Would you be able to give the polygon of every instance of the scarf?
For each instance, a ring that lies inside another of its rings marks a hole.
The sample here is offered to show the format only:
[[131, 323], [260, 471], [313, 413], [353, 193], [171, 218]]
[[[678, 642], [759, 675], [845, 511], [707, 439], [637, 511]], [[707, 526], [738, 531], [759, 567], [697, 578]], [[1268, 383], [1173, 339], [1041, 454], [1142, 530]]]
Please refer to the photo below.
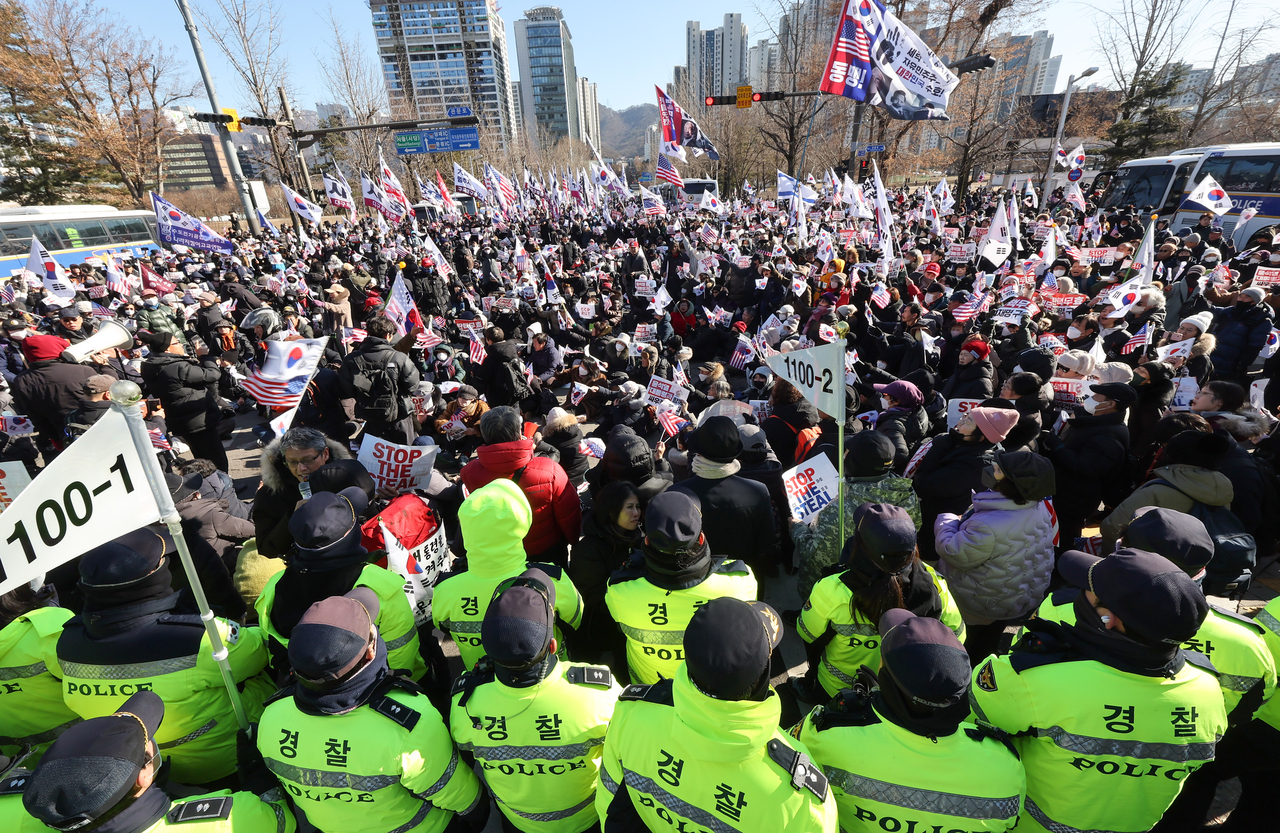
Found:
[[134, 604], [98, 610], [90, 606], [87, 599], [85, 609], [81, 616], [87, 632], [94, 638], [100, 638], [119, 633], [132, 631], [153, 622], [163, 614], [171, 612], [178, 604], [182, 595], [175, 591], [166, 596]]
[[658, 552], [646, 543], [641, 545], [644, 556], [646, 578], [657, 587], [668, 591], [689, 588], [700, 584], [711, 573], [711, 558], [710, 547], [704, 542], [698, 553], [687, 555], [671, 555]]
[[309, 715], [337, 715], [347, 713], [370, 701], [377, 688], [391, 675], [388, 663], [386, 643], [379, 637], [374, 658], [352, 675], [325, 690], [318, 690], [299, 683], [294, 690], [294, 701], [299, 710]]
[[1066, 639], [1079, 651], [1090, 658], [1125, 672], [1146, 676], [1172, 676], [1182, 669], [1185, 659], [1179, 646], [1148, 642], [1107, 628], [1102, 622], [1097, 610], [1082, 591], [1074, 600], [1073, 607], [1077, 620], [1075, 625], [1064, 628]]
[[132, 833], [149, 829], [164, 817], [171, 807], [172, 801], [157, 782], [135, 798], [122, 800], [123, 808], [91, 829], [95, 833]]
[[527, 688], [535, 685], [546, 679], [557, 666], [558, 659], [555, 653], [548, 652], [547, 656], [540, 662], [527, 669], [517, 671], [509, 669], [494, 663], [493, 668], [496, 679], [503, 684], [515, 688]]
[[727, 463], [718, 463], [708, 460], [700, 455], [695, 455], [692, 464], [692, 471], [694, 475], [710, 480], [724, 479], [738, 473], [741, 468], [741, 463], [737, 460], [733, 460]]

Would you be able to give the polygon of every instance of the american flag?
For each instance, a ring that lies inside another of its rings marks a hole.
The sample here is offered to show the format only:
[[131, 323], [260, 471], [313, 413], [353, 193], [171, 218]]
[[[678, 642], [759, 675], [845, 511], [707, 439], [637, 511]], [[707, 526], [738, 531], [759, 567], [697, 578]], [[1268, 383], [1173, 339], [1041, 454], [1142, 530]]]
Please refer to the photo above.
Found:
[[130, 284], [128, 280], [120, 269], [114, 258], [107, 258], [105, 266], [107, 278], [107, 288], [112, 292], [123, 297], [127, 297], [130, 293]]
[[310, 381], [310, 375], [297, 376], [285, 381], [270, 380], [261, 376], [259, 371], [254, 371], [251, 375], [242, 380], [241, 385], [259, 404], [271, 407], [291, 408], [299, 403]]
[[237, 299], [233, 299], [219, 304], [219, 308], [223, 316], [228, 316], [237, 309]]
[[1145, 347], [1149, 338], [1149, 324], [1144, 324], [1142, 328], [1128, 340], [1121, 350], [1121, 354], [1130, 354], [1141, 348]]
[[290, 341], [271, 341], [267, 343], [267, 355], [262, 367], [256, 369], [241, 382], [241, 386], [261, 405], [288, 409], [298, 405], [323, 355], [324, 340], [316, 339]]
[[367, 336], [367, 330], [356, 328], [343, 328], [343, 334], [341, 340], [344, 346], [349, 347], [353, 344], [364, 340]]
[[709, 246], [714, 245], [719, 239], [719, 233], [704, 222], [700, 230], [699, 236], [703, 243]]
[[677, 436], [682, 428], [690, 422], [682, 418], [673, 410], [666, 410], [659, 413], [657, 418], [666, 435], [673, 436]]
[[679, 188], [683, 188], [683, 181], [679, 173], [674, 167], [666, 155], [659, 153], [655, 173], [656, 178], [670, 183]]
[[886, 287], [882, 284], [876, 284], [870, 296], [870, 300], [879, 308], [883, 309], [892, 301], [892, 297]]
[[841, 28], [836, 44], [836, 48], [852, 55], [860, 61], [866, 63], [870, 63], [869, 42], [865, 31], [859, 22], [850, 17], [846, 17]]
[[444, 330], [446, 326], [446, 322], [443, 316], [434, 316], [432, 319], [434, 329], [440, 330]]
[[394, 248], [398, 257], [403, 258], [407, 258], [411, 256], [412, 252], [401, 240], [396, 240]]
[[172, 447], [171, 444], [160, 429], [152, 429], [148, 431], [153, 448], [158, 450], [171, 451]]
[[5, 283], [2, 289], [0, 287], [0, 302], [7, 304], [13, 303], [16, 297], [16, 291], [11, 283]]
[[115, 316], [112, 312], [96, 302], [91, 302], [91, 313], [92, 317], [102, 319], [114, 318]]
[[953, 313], [954, 319], [960, 323], [968, 322], [980, 314], [989, 310], [990, 306], [990, 296], [984, 294], [981, 298], [976, 297], [958, 307]]
[[673, 364], [673, 381], [677, 384], [683, 386], [690, 386], [689, 380], [682, 366], [678, 361]]
[[418, 334], [415, 340], [417, 346], [429, 350], [442, 343], [444, 339], [433, 330], [425, 330]]
[[1044, 275], [1040, 290], [1043, 293], [1059, 293], [1059, 287], [1056, 275], [1055, 276], [1051, 270]]
[[754, 349], [750, 340], [743, 336], [739, 336], [739, 339], [729, 363], [734, 368], [745, 371], [747, 362], [754, 356]]
[[479, 365], [483, 363], [487, 357], [487, 352], [483, 342], [478, 336], [474, 329], [469, 333], [470, 343], [469, 353], [471, 362], [475, 365]]

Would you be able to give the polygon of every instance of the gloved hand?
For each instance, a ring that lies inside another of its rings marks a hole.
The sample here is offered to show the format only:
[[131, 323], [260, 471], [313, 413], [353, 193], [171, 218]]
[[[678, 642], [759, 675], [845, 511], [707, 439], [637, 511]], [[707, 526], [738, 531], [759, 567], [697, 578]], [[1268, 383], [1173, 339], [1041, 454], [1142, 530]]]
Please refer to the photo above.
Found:
[[279, 786], [279, 782], [270, 771], [256, 745], [256, 739], [258, 724], [251, 724], [248, 730], [238, 730], [236, 737], [237, 771], [241, 789], [257, 795], [261, 795]]

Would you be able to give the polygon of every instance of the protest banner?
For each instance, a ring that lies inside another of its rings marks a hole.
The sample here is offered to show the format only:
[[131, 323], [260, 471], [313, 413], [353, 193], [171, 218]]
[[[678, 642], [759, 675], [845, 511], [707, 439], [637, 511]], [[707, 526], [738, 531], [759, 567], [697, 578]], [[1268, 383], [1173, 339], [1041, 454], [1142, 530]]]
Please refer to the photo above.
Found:
[[1045, 223], [1037, 223], [1033, 230], [1033, 238], [1037, 240], [1042, 240], [1047, 237], [1052, 227], [1051, 224]]
[[762, 423], [771, 413], [771, 408], [768, 400], [747, 400], [750, 406], [758, 424]]
[[655, 296], [657, 289], [657, 281], [653, 279], [637, 279], [635, 282], [635, 294], [639, 297], [644, 297], [651, 298]]
[[945, 236], [954, 240], [959, 237], [960, 229], [957, 227], [944, 227], [943, 232]]
[[1110, 266], [1114, 264], [1114, 260], [1116, 249], [1113, 247], [1104, 247], [1102, 248], [1090, 248], [1082, 250], [1079, 262], [1083, 264], [1088, 264], [1092, 263], [1102, 266]]
[[1046, 301], [1048, 305], [1052, 306], [1055, 314], [1061, 317], [1071, 316], [1075, 309], [1088, 301], [1088, 295], [1078, 294], [1055, 294], [1047, 297]]
[[651, 343], [656, 341], [657, 335], [657, 324], [637, 324], [635, 329], [634, 338], [635, 342]]
[[1085, 380], [1056, 377], [1052, 377], [1050, 382], [1055, 392], [1055, 402], [1060, 405], [1070, 407], [1080, 403], [1084, 390]]
[[797, 388], [805, 399], [815, 404], [818, 409], [829, 415], [838, 417], [843, 415], [845, 391], [841, 381], [844, 377], [844, 341], [839, 341], [813, 348], [797, 350], [768, 357], [764, 360], [770, 368]]
[[783, 473], [783, 482], [792, 516], [799, 522], [813, 522], [822, 508], [836, 501], [838, 486], [838, 474], [825, 454], [818, 455]]
[[464, 338], [470, 338], [470, 333], [474, 331], [478, 335], [482, 335], [484, 327], [483, 321], [471, 319], [456, 319], [454, 322]]
[[953, 399], [948, 400], [947, 413], [947, 426], [948, 430], [956, 428], [962, 416], [970, 410], [979, 406], [985, 400], [979, 399]]
[[445, 525], [439, 522], [434, 533], [413, 549], [408, 549], [380, 520], [379, 525], [387, 555], [387, 566], [404, 580], [403, 589], [413, 611], [416, 627], [430, 626], [432, 620], [431, 602], [433, 594], [433, 586], [448, 565], [449, 553]]
[[596, 312], [594, 303], [575, 303], [575, 309], [576, 313], [580, 319], [587, 320], [594, 319]]
[[927, 438], [920, 446], [915, 453], [910, 459], [904, 470], [904, 477], [911, 478], [915, 473], [934, 442], [934, 438]]
[[13, 501], [0, 517], [0, 536], [9, 546], [0, 549], [0, 595], [29, 581], [103, 543], [160, 519], [159, 508], [143, 473], [143, 464], [123, 414], [112, 408], [77, 440], [76, 451], [56, 457]]
[[953, 243], [948, 247], [947, 260], [958, 262], [966, 262], [971, 261], [976, 253], [976, 244], [971, 242], [969, 243]]
[[1042, 346], [1048, 347], [1053, 352], [1055, 356], [1060, 356], [1068, 350], [1067, 345], [1056, 336], [1051, 334], [1044, 334], [1039, 336], [1038, 343]]
[[1259, 266], [1255, 271], [1252, 285], [1257, 286], [1269, 286], [1280, 282], [1280, 268], [1266, 267]]
[[0, 512], [7, 508], [27, 486], [31, 485], [32, 480], [22, 461], [0, 462]]
[[[1170, 410], [1177, 411], [1185, 411], [1190, 409], [1191, 402], [1198, 393], [1200, 387], [1197, 379], [1193, 377], [1179, 377], [1176, 381], [1175, 395], [1170, 404]], [[1253, 391], [1251, 386], [1251, 400]], [[1263, 380], [1264, 385], [1266, 380]]]
[[423, 392], [419, 392], [412, 395], [411, 399], [413, 404], [415, 417], [420, 424], [426, 424], [427, 421], [431, 414], [432, 398], [430, 394]]
[[654, 406], [663, 401], [682, 401], [687, 400], [688, 392], [684, 387], [655, 375], [651, 379], [647, 389], [645, 403]]
[[366, 433], [363, 438], [357, 459], [371, 474], [377, 486], [402, 491], [412, 488], [425, 488], [429, 483], [438, 446], [415, 446], [395, 444]]

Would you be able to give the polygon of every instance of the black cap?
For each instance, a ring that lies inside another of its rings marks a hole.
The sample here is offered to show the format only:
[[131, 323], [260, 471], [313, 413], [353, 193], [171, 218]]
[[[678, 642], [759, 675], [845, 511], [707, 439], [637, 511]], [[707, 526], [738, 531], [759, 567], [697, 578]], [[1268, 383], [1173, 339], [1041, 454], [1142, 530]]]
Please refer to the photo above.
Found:
[[1234, 444], [1225, 435], [1194, 430], [1185, 430], [1171, 438], [1165, 446], [1162, 462], [1166, 465], [1183, 464], [1216, 471]]
[[[667, 490], [651, 499], [645, 510], [644, 531], [649, 547], [661, 553], [670, 554], [688, 552], [697, 546], [702, 536], [702, 516], [699, 504], [690, 494], [679, 491]], [[736, 426], [733, 431], [737, 436]]]
[[87, 590], [93, 588], [117, 588], [141, 581], [154, 573], [162, 566], [166, 555], [175, 551], [172, 540], [167, 532], [161, 533], [145, 527], [126, 534], [90, 550], [81, 557], [79, 565], [80, 585]]
[[689, 677], [699, 690], [712, 698], [724, 700], [740, 700], [752, 695], [768, 672], [771, 653], [782, 637], [782, 624], [776, 612], [769, 605], [757, 601], [747, 602], [731, 597], [719, 597], [698, 608], [685, 630], [684, 649]]
[[1058, 570], [1066, 581], [1079, 588], [1092, 591], [1098, 598], [1099, 604], [1117, 614], [1128, 632], [1151, 641], [1177, 645], [1193, 637], [1207, 616], [1208, 604], [1201, 590], [1181, 568], [1163, 556], [1147, 551], [1126, 547], [1103, 559], [1074, 549], [1064, 552], [1058, 563]]
[[289, 522], [289, 528], [294, 540], [297, 553], [291, 565], [302, 571], [325, 571], [338, 569], [368, 560], [368, 551], [361, 545], [362, 533], [359, 519], [368, 506], [368, 497], [360, 487], [350, 487], [339, 492], [315, 494], [296, 510]]
[[376, 483], [363, 464], [356, 459], [333, 459], [320, 468], [308, 475], [307, 482], [313, 495], [321, 493], [337, 493], [351, 487], [358, 487], [371, 501], [376, 493]]
[[28, 328], [28, 324], [20, 318], [9, 318], [4, 323], [4, 329], [9, 332], [21, 331]]
[[892, 440], [882, 432], [874, 431], [862, 431], [846, 439], [845, 456], [846, 476], [869, 477], [883, 475], [891, 469], [895, 458], [895, 450]]
[[1101, 395], [1116, 402], [1117, 406], [1122, 408], [1127, 407], [1135, 403], [1139, 393], [1127, 383], [1109, 383], [1092, 385], [1091, 389], [1092, 393]]
[[1034, 452], [1024, 451], [999, 452], [994, 457], [1005, 478], [1011, 481], [1022, 498], [1027, 501], [1039, 501], [1054, 494], [1056, 490], [1056, 477], [1054, 467], [1048, 459]]
[[171, 333], [161, 331], [141, 330], [137, 333], [136, 338], [145, 345], [153, 352], [162, 352], [168, 349], [174, 339]]
[[924, 707], [938, 709], [947, 708], [967, 698], [972, 670], [968, 655], [953, 631], [939, 620], [929, 617], [920, 617], [908, 610], [897, 608], [888, 611], [881, 617], [878, 628], [881, 639], [880, 651], [883, 664], [899, 687], [912, 701]]
[[1193, 577], [1201, 572], [1212, 559], [1215, 551], [1214, 543], [1202, 521], [1185, 513], [1160, 507], [1148, 506], [1137, 509], [1123, 535], [1126, 546], [1162, 555]]
[[380, 607], [376, 594], [367, 587], [357, 587], [344, 595], [328, 597], [311, 605], [293, 629], [288, 646], [289, 661], [299, 681], [308, 687], [323, 690], [340, 682], [357, 669], [373, 637], [371, 628], [378, 619]]
[[484, 617], [481, 628], [482, 644], [486, 653], [497, 665], [516, 670], [524, 670], [542, 659], [554, 635], [555, 627], [555, 589], [553, 581], [541, 570], [532, 567], [520, 575], [502, 582], [498, 587]]
[[736, 460], [743, 447], [737, 427], [733, 420], [725, 416], [713, 416], [704, 420], [689, 438], [689, 451], [715, 463], [728, 463]]
[[845, 546], [846, 553], [841, 558], [846, 561], [852, 547], [856, 545], [861, 554], [883, 572], [894, 574], [901, 572], [911, 563], [917, 541], [916, 527], [906, 510], [888, 503], [864, 503], [855, 510], [853, 531]]
[[68, 831], [92, 824], [109, 813], [134, 790], [138, 776], [154, 756], [149, 746], [164, 717], [164, 704], [160, 697], [148, 690], [132, 695], [111, 715], [89, 719], [66, 730], [45, 753], [23, 792], [23, 805], [29, 814], [51, 828]]
[[203, 475], [193, 472], [184, 476], [172, 473], [164, 473], [166, 484], [174, 502], [179, 503], [198, 493], [203, 482]]

